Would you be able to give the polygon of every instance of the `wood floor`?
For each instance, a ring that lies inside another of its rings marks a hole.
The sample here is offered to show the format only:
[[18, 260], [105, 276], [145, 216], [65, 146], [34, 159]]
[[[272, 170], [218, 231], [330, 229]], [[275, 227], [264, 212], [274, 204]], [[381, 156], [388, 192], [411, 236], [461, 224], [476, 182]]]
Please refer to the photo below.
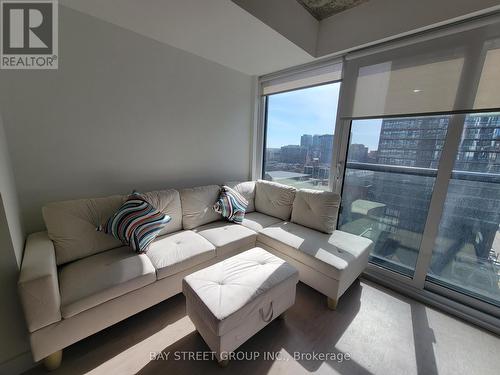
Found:
[[[239, 353], [247, 356], [256, 351], [261, 359], [235, 360], [230, 362], [227, 368], [219, 368], [213, 360], [183, 360], [179, 358], [193, 351], [200, 355], [209, 350], [185, 313], [184, 296], [178, 295], [64, 350], [63, 365], [51, 374], [239, 374], [304, 374], [308, 373], [329, 374], [401, 374], [405, 375], [418, 374], [500, 374], [500, 338], [494, 335], [367, 281], [356, 282], [342, 298], [336, 311], [327, 310], [325, 297], [303, 284], [298, 284], [296, 303], [288, 312], [285, 321], [275, 320], [241, 347]], [[301, 352], [303, 356], [326, 352], [329, 358], [315, 359], [297, 357]], [[278, 353], [278, 359], [263, 359], [265, 352]], [[151, 360], [151, 352], [162, 352], [163, 359]], [[44, 370], [38, 366], [26, 374], [44, 374]]]

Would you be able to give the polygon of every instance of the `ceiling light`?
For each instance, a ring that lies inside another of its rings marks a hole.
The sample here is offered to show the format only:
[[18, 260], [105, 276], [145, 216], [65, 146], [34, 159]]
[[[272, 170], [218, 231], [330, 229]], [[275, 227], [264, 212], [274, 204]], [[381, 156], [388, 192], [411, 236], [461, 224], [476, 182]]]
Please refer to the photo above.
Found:
[[421, 89], [413, 89], [414, 94], [415, 93], [418, 93], [422, 91]]

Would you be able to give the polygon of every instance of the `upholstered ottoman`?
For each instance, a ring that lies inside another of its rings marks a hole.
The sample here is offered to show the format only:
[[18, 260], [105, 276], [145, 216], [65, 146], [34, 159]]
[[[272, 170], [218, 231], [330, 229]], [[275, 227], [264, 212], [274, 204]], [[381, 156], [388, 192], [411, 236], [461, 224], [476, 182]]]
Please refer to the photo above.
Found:
[[186, 298], [187, 312], [197, 329], [218, 360], [220, 365], [225, 365], [232, 352], [256, 333], [294, 304], [298, 272], [295, 268], [279, 258], [260, 248], [253, 248], [189, 275], [183, 279], [183, 292]]

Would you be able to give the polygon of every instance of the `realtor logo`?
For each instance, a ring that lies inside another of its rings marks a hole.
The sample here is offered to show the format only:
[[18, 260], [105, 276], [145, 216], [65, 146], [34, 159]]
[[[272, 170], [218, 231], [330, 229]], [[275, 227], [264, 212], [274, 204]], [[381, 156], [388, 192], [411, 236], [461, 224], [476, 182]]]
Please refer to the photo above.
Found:
[[8, 0], [0, 0], [1, 17], [1, 34], [0, 69], [58, 69], [58, 5], [57, 0], [34, 0], [29, 2]]

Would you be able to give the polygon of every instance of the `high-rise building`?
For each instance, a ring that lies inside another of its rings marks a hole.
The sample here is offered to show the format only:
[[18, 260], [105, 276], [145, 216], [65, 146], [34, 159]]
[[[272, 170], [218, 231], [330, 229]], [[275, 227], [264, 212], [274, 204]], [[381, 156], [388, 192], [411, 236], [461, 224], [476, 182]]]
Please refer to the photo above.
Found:
[[[500, 174], [500, 115], [477, 114], [466, 116], [463, 131], [454, 167], [454, 177], [449, 186], [445, 207], [446, 218], [440, 228], [440, 233], [447, 238], [459, 239], [468, 236], [473, 239], [459, 242], [475, 242], [475, 254], [480, 259], [486, 259], [493, 240], [498, 230], [498, 222], [500, 218], [500, 188], [484, 180], [482, 174]], [[397, 230], [403, 230], [409, 233], [423, 233], [428, 213], [428, 206], [432, 196], [435, 177], [408, 174], [403, 175], [386, 170], [364, 173], [357, 171], [351, 172], [351, 185], [356, 185], [357, 189], [366, 189], [366, 196], [386, 206], [384, 221], [397, 223]], [[378, 150], [376, 154], [376, 164], [393, 165], [436, 169], [439, 165], [450, 116], [389, 119], [382, 121]], [[434, 259], [431, 267], [438, 273], [442, 264], [448, 264], [449, 258], [457, 252], [449, 251], [442, 255], [443, 260]], [[478, 204], [475, 196], [489, 197]], [[392, 247], [389, 242], [380, 242], [378, 246]], [[469, 172], [482, 172], [469, 176]], [[482, 228], [478, 236], [478, 227]], [[377, 249], [384, 252], [389, 249]], [[349, 153], [354, 149], [350, 146]], [[349, 161], [353, 158], [350, 154]], [[349, 195], [349, 190], [344, 194]]]
[[[427, 168], [437, 168], [441, 155], [447, 131], [449, 120], [448, 116], [435, 117], [408, 118], [398, 119], [387, 119], [382, 122], [377, 157], [377, 163], [381, 164], [409, 166]], [[477, 115], [468, 115], [465, 120], [463, 137], [459, 149], [455, 166], [455, 170], [466, 171], [500, 173], [500, 157], [498, 157], [500, 149], [500, 115], [491, 115], [479, 114]]]
[[311, 148], [312, 146], [313, 140], [313, 136], [308, 134], [305, 134], [301, 136], [300, 146], [308, 148]]
[[349, 147], [348, 161], [359, 162], [367, 162], [368, 160], [368, 147], [362, 144], [351, 144]]
[[319, 145], [318, 146], [320, 152], [319, 153], [319, 157], [320, 163], [329, 164], [331, 163], [333, 148], [333, 144], [334, 136], [330, 134], [325, 134], [323, 135], [319, 135], [318, 138]]
[[320, 144], [320, 135], [314, 135], [312, 138], [312, 148], [314, 149], [318, 149]]
[[280, 156], [281, 152], [280, 148], [266, 148], [266, 152], [265, 159], [266, 157], [266, 162], [271, 162], [280, 161]]
[[446, 115], [441, 117], [403, 118], [389, 119], [382, 121], [377, 158], [377, 163], [381, 164], [428, 168], [437, 168], [445, 140], [449, 119]]
[[280, 158], [281, 162], [285, 163], [296, 164], [305, 164], [306, 160], [307, 152], [307, 148], [297, 145], [289, 145], [285, 146], [282, 146], [280, 152]]
[[368, 152], [367, 158], [367, 162], [370, 163], [376, 163], [378, 155], [378, 151], [376, 150], [372, 150]]
[[455, 170], [489, 173], [500, 173], [500, 115], [491, 115], [479, 114], [477, 115], [471, 115], [467, 116], [461, 143], [459, 149], [455, 166]]

